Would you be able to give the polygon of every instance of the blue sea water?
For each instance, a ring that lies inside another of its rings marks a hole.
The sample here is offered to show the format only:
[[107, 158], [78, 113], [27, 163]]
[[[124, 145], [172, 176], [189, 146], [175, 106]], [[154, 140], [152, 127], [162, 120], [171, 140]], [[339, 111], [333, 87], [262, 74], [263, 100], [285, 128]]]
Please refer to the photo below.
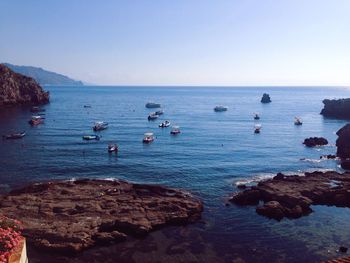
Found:
[[[182, 228], [169, 228], [154, 232], [144, 240], [136, 240], [132, 243], [114, 246], [108, 250], [121, 262], [127, 258], [132, 262], [146, 262], [142, 249], [153, 243], [152, 253], [145, 253], [149, 261], [200, 262], [259, 262], [313, 262], [339, 256], [336, 251], [340, 245], [350, 245], [350, 209], [316, 206], [312, 215], [296, 220], [285, 219], [278, 222], [256, 215], [254, 207], [225, 206], [226, 199], [236, 190], [235, 184], [242, 182], [247, 183], [271, 177], [278, 172], [295, 174], [316, 170], [341, 170], [337, 162], [332, 160], [320, 160], [321, 155], [335, 153], [336, 133], [347, 121], [323, 118], [320, 114], [323, 99], [350, 97], [350, 89], [326, 87], [239, 87], [232, 88], [210, 87], [44, 87], [51, 92], [51, 103], [45, 106], [45, 124], [31, 128], [27, 122], [32, 114], [27, 108], [11, 108], [0, 111], [0, 134], [26, 130], [27, 136], [21, 140], [12, 141], [6, 140], [0, 141], [0, 191], [4, 192], [27, 183], [52, 179], [91, 178], [120, 178], [134, 182], [160, 184], [188, 190], [203, 200], [205, 207], [203, 222]], [[102, 136], [100, 141], [82, 141], [82, 135], [93, 134], [92, 126], [95, 121], [106, 121], [110, 124], [107, 130], [97, 133]], [[329, 147], [305, 148], [302, 143], [305, 138], [311, 136], [325, 136], [330, 142]], [[144, 107], [147, 101], [160, 102], [165, 113], [156, 121], [148, 121], [147, 116], [152, 110]], [[174, 124], [181, 126], [181, 135], [170, 136], [170, 128], [158, 129], [158, 123], [168, 119]], [[152, 144], [146, 145], [141, 142], [145, 132], [154, 132], [156, 139]], [[119, 155], [107, 154], [107, 144], [116, 142], [119, 146]], [[263, 105], [259, 99], [265, 91], [271, 95], [272, 103]], [[225, 105], [229, 108], [227, 112], [213, 112], [215, 105]], [[303, 126], [294, 126], [294, 116], [302, 117]], [[254, 126], [257, 122], [262, 125], [261, 134], [254, 134]], [[252, 118], [256, 111], [262, 116], [258, 122]], [[176, 243], [181, 248], [171, 252]], [[89, 258], [89, 251], [80, 257]], [[88, 104], [92, 108], [84, 108]]]

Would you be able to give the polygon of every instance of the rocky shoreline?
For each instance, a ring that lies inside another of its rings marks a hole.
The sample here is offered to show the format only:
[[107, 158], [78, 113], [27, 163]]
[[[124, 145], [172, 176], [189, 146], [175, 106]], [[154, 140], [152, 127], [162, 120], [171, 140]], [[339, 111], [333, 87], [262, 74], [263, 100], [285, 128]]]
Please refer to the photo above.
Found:
[[42, 250], [56, 252], [65, 255], [73, 254], [94, 246], [114, 242], [118, 242], [126, 240], [128, 236], [140, 237], [161, 226], [192, 223], [200, 219], [203, 208], [202, 202], [187, 192], [156, 185], [135, 184], [119, 180], [115, 181], [84, 179], [73, 181], [57, 181], [33, 184], [0, 197], [0, 214], [5, 214], [9, 217], [16, 218], [24, 223], [24, 235], [29, 243]]
[[[230, 201], [238, 205], [257, 205], [256, 212], [261, 215], [278, 220], [280, 220], [285, 217], [290, 218], [298, 218], [312, 213], [311, 205], [324, 205], [342, 207], [350, 207], [350, 173], [324, 172], [315, 172], [311, 173], [305, 173], [305, 176], [286, 176], [281, 173], [277, 174], [274, 178], [265, 181], [259, 182], [257, 186], [248, 187], [246, 190], [232, 194]], [[265, 204], [259, 205], [261, 201]]]
[[321, 112], [320, 114], [326, 117], [341, 119], [350, 119], [350, 98], [346, 98], [348, 99], [332, 99], [334, 100], [327, 99], [323, 100], [324, 107]]

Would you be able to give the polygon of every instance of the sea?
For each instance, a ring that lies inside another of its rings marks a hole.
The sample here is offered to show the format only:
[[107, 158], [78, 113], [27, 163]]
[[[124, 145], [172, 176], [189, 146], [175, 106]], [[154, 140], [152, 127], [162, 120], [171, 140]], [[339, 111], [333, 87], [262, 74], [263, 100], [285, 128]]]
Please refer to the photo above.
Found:
[[[253, 184], [272, 177], [279, 172], [292, 175], [306, 172], [334, 170], [344, 172], [336, 160], [319, 159], [322, 155], [335, 154], [336, 133], [348, 121], [325, 118], [320, 114], [325, 99], [350, 97], [350, 88], [342, 87], [138, 87], [87, 86], [76, 87], [44, 86], [50, 92], [51, 102], [43, 106], [45, 121], [42, 125], [32, 127], [27, 123], [32, 114], [28, 107], [1, 109], [0, 114], [0, 135], [18, 131], [26, 131], [26, 136], [20, 140], [0, 140], [0, 192], [4, 193], [30, 183], [58, 179], [96, 178], [109, 179], [122, 179], [137, 183], [158, 184], [187, 190], [204, 202], [204, 212], [201, 220], [192, 225], [160, 228], [141, 239], [132, 238], [126, 242], [105, 247], [93, 248], [71, 258], [49, 255], [28, 247], [30, 262], [238, 262], [317, 262], [342, 256], [338, 251], [339, 245], [350, 246], [350, 209], [322, 206], [313, 206], [313, 213], [299, 219], [284, 219], [279, 222], [257, 215], [254, 206], [242, 207], [227, 203], [228, 198], [238, 190], [237, 184]], [[313, 136], [322, 136], [328, 139], [329, 145], [321, 147], [307, 148], [302, 143], [304, 139]], [[150, 101], [160, 103], [164, 114], [154, 121], [148, 121], [147, 115], [156, 109], [146, 109], [145, 104]], [[159, 124], [168, 119], [172, 125], [180, 125], [181, 133], [175, 136], [170, 134], [171, 128], [158, 128]], [[100, 132], [93, 132], [92, 127], [96, 121], [109, 122], [109, 128]], [[145, 132], [154, 132], [155, 142], [148, 144], [141, 143]], [[83, 141], [81, 136], [97, 134], [102, 138], [98, 141]], [[117, 143], [119, 147], [118, 154], [106, 152], [109, 143]], [[266, 105], [260, 102], [263, 93], [270, 94], [272, 102]], [[228, 111], [216, 113], [213, 109], [218, 105], [228, 106]], [[294, 125], [294, 117], [300, 117], [304, 125], [298, 126]], [[254, 134], [254, 128], [258, 123], [262, 126], [260, 134]], [[254, 120], [254, 113], [260, 114], [260, 120]]]

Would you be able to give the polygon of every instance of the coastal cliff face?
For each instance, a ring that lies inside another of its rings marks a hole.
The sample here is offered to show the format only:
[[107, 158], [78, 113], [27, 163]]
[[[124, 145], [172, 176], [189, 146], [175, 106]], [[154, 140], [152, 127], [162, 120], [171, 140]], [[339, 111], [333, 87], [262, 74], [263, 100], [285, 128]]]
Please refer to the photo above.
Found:
[[11, 105], [30, 105], [45, 104], [49, 102], [49, 93], [44, 91], [40, 85], [33, 79], [31, 78], [14, 72], [3, 64], [0, 64], [0, 106]]
[[346, 99], [331, 100], [327, 99], [323, 100], [324, 106], [320, 114], [321, 114], [326, 117], [330, 117], [340, 119], [350, 119], [350, 97]]

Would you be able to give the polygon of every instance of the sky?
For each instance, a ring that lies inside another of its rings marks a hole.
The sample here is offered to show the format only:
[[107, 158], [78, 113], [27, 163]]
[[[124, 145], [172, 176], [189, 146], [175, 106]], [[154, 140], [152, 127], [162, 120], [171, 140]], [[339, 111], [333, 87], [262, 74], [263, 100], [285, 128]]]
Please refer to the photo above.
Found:
[[85, 82], [103, 85], [182, 85], [249, 86], [284, 85], [288, 86], [307, 85], [335, 85], [350, 86], [350, 0], [95, 0], [0, 0], [0, 62], [6, 62], [18, 65], [30, 65], [61, 73]]

